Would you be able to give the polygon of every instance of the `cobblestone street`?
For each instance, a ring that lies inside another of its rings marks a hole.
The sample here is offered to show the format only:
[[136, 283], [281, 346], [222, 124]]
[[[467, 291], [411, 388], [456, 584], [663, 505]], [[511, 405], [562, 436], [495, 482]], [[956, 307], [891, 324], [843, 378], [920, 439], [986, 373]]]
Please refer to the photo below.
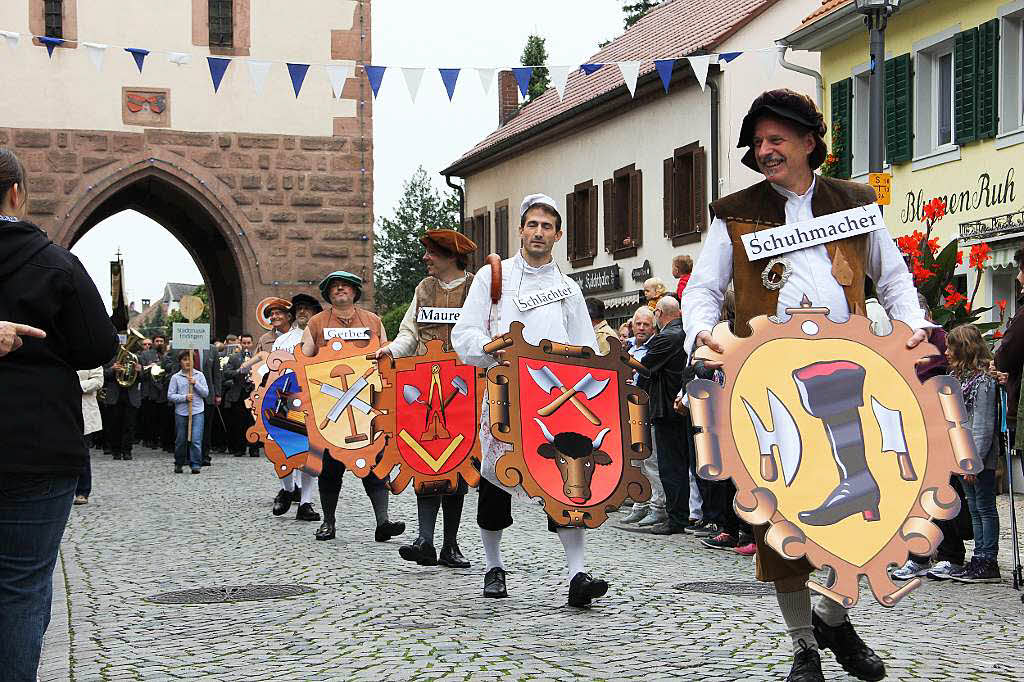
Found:
[[[266, 459], [217, 457], [199, 476], [173, 474], [170, 455], [139, 449], [133, 462], [117, 462], [93, 453], [93, 495], [88, 505], [73, 508], [56, 568], [53, 613], [40, 672], [42, 680], [400, 680], [509, 678], [527, 680], [755, 680], [784, 678], [790, 664], [789, 645], [770, 589], [751, 595], [677, 590], [681, 582], [753, 581], [752, 561], [730, 552], [706, 550], [690, 534], [661, 538], [615, 528], [621, 514], [588, 537], [588, 569], [610, 581], [610, 593], [586, 613], [566, 608], [565, 568], [558, 539], [546, 531], [541, 510], [520, 505], [504, 542], [510, 599], [482, 600], [483, 554], [475, 521], [476, 494], [468, 494], [460, 545], [474, 567], [463, 571], [411, 565], [398, 558], [398, 546], [414, 537], [416, 522], [412, 489], [392, 499], [392, 518], [407, 522], [407, 534], [384, 545], [373, 542], [373, 515], [360, 483], [346, 475], [335, 542], [315, 542], [316, 524], [294, 520], [296, 506], [282, 518], [269, 514], [277, 484]], [[1007, 497], [1001, 496], [1003, 585], [926, 584], [891, 611], [877, 605], [864, 587], [853, 618], [863, 636], [886, 660], [890, 680], [1020, 680], [1022, 603], [1009, 585]], [[198, 605], [155, 604], [145, 598], [172, 590], [249, 584], [310, 586], [316, 592], [286, 599]], [[848, 680], [830, 653], [823, 656], [827, 679]]]

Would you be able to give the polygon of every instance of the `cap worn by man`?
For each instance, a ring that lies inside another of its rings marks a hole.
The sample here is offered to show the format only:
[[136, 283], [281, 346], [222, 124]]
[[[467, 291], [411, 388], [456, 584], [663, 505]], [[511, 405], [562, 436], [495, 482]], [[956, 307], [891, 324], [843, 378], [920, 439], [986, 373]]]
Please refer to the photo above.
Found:
[[293, 310], [300, 305], [304, 305], [312, 309], [316, 313], [322, 311], [322, 306], [315, 298], [308, 294], [300, 293], [293, 296], [291, 300], [291, 307]]
[[319, 285], [319, 289], [324, 299], [328, 302], [330, 302], [328, 291], [331, 284], [336, 281], [340, 281], [350, 285], [355, 289], [354, 303], [360, 301], [363, 282], [362, 278], [355, 274], [344, 271], [334, 271], [323, 278]]
[[753, 136], [758, 120], [763, 116], [771, 116], [794, 123], [815, 135], [816, 147], [807, 159], [812, 171], [823, 164], [827, 155], [827, 147], [824, 140], [826, 129], [823, 117], [812, 99], [806, 95], [787, 89], [778, 89], [765, 92], [755, 99], [743, 120], [738, 142], [737, 148], [748, 148], [742, 159], [743, 164], [755, 171], [760, 172], [756, 159], [756, 154], [753, 144]]
[[291, 304], [289, 301], [282, 298], [272, 298], [264, 306], [262, 312], [264, 318], [269, 319], [271, 311], [278, 308], [288, 314], [291, 310]]
[[522, 202], [520, 212], [521, 219], [530, 208], [536, 205], [544, 205], [552, 209], [556, 214], [560, 215], [557, 203], [553, 198], [543, 194], [532, 194], [525, 197]]
[[477, 248], [477, 244], [463, 234], [451, 229], [437, 229], [433, 230], [427, 230], [425, 234], [420, 237], [420, 242], [427, 247], [435, 247], [455, 255], [466, 255], [474, 252]]

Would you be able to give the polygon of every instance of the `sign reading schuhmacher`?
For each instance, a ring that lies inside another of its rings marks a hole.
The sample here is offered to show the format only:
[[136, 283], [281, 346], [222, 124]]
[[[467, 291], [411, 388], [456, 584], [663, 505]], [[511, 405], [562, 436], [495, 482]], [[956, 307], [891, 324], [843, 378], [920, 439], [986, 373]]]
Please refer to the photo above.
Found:
[[621, 287], [620, 281], [619, 266], [614, 265], [571, 274], [567, 275], [578, 283], [584, 295], [617, 290]]
[[741, 236], [748, 259], [754, 261], [779, 255], [804, 248], [837, 240], [866, 234], [886, 227], [877, 203], [838, 212], [804, 221], [755, 231]]
[[210, 325], [207, 323], [173, 323], [172, 343], [172, 347], [177, 350], [190, 349], [207, 349], [210, 345]]

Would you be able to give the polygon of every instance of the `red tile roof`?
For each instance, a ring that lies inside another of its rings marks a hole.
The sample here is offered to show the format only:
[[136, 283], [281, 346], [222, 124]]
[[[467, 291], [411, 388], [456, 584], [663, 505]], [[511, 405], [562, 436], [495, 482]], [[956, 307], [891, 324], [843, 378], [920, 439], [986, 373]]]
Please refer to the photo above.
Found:
[[820, 7], [802, 21], [801, 28], [805, 27], [822, 17], [846, 5], [850, 4], [854, 0], [822, 0]]
[[516, 136], [528, 137], [531, 129], [596, 97], [624, 85], [618, 66], [606, 62], [641, 60], [640, 77], [654, 70], [653, 59], [677, 57], [707, 53], [779, 0], [667, 0], [647, 14], [626, 32], [588, 59], [586, 63], [603, 63], [607, 64], [588, 77], [578, 69], [570, 73], [564, 99], [560, 101], [553, 87], [523, 108], [513, 119], [492, 133], [462, 156], [454, 165], [482, 154], [495, 144]]

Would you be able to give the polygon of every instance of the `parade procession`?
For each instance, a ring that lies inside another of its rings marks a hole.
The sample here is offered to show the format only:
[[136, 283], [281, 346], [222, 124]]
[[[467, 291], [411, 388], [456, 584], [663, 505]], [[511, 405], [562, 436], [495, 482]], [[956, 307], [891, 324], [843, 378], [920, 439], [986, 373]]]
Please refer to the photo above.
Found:
[[464, 2], [203, 0], [142, 8], [71, 0], [15, 0], [0, 8], [0, 50], [10, 97], [0, 104], [0, 408], [8, 444], [0, 458], [0, 682], [48, 680], [852, 680], [1024, 680], [1024, 574], [1021, 563], [1024, 337], [1024, 214], [1013, 185], [1024, 131], [1024, 3], [1007, 0], [705, 0]]

